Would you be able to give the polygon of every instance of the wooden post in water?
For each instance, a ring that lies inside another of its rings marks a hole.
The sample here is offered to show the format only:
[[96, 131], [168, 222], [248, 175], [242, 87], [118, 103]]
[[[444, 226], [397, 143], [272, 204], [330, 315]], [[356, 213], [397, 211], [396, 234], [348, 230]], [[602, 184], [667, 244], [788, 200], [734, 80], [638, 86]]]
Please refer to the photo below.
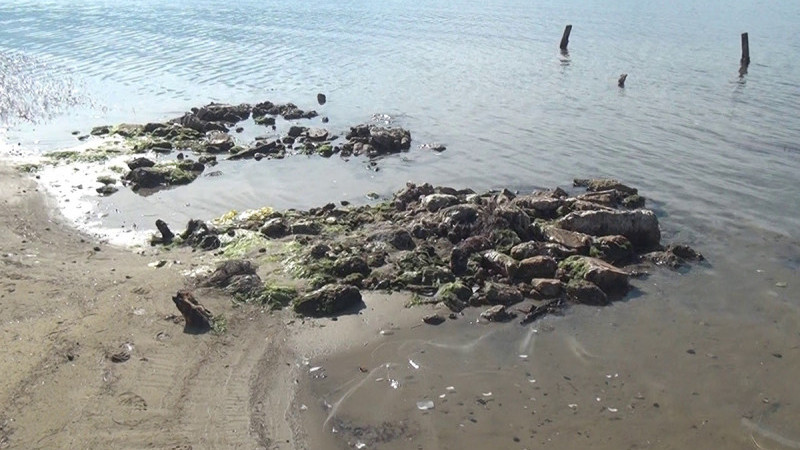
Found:
[[622, 74], [621, 74], [618, 80], [618, 85], [620, 88], [624, 88], [625, 86], [625, 82], [628, 75], [624, 73]]
[[569, 40], [570, 32], [571, 34], [572, 25], [566, 25], [565, 30], [564, 30], [560, 44], [560, 49], [563, 51], [567, 51]]
[[750, 62], [749, 47], [749, 40], [748, 33], [746, 32], [741, 34], [741, 40], [742, 54], [740, 62], [741, 67], [746, 69]]

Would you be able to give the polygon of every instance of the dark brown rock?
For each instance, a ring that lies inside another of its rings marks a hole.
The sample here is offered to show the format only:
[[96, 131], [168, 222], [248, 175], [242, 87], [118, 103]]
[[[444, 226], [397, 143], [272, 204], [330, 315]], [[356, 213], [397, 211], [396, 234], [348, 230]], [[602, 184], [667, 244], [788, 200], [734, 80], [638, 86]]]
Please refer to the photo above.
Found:
[[567, 298], [576, 303], [597, 306], [605, 306], [609, 304], [608, 296], [599, 287], [592, 283], [584, 280], [571, 280], [566, 286], [566, 290]]
[[518, 269], [514, 277], [515, 280], [526, 282], [530, 282], [534, 278], [551, 278], [555, 275], [558, 265], [555, 259], [547, 256], [535, 256], [524, 259], [518, 263]]
[[183, 316], [185, 321], [185, 329], [199, 332], [211, 330], [213, 317], [212, 313], [200, 304], [195, 298], [192, 292], [187, 290], [180, 290], [172, 299], [176, 306]]
[[491, 322], [505, 322], [510, 320], [516, 317], [516, 313], [508, 311], [504, 305], [496, 305], [481, 313], [480, 317]]
[[362, 302], [362, 297], [358, 288], [348, 285], [334, 284], [330, 284], [296, 299], [293, 305], [294, 311], [300, 314], [308, 316], [317, 316], [334, 315], [355, 307]]

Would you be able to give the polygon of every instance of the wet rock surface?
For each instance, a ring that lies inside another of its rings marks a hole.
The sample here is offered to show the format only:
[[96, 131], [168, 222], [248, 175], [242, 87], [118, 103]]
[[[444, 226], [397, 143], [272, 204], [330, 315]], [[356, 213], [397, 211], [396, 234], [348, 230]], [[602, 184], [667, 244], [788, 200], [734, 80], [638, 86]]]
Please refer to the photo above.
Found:
[[[229, 104], [215, 103], [193, 108], [181, 116], [162, 122], [97, 126], [91, 130], [90, 136], [117, 138], [113, 150], [93, 149], [87, 157], [102, 159], [107, 158], [109, 150], [116, 154], [148, 154], [148, 157], [136, 157], [128, 162], [129, 171], [123, 175], [123, 180], [134, 191], [146, 196], [156, 190], [192, 183], [206, 167], [217, 163], [214, 155], [221, 159], [258, 161], [284, 158], [296, 155], [316, 156], [329, 158], [337, 154], [346, 159], [355, 156], [363, 156], [370, 159], [369, 166], [374, 171], [378, 158], [411, 150], [411, 132], [400, 127], [380, 126], [368, 123], [350, 127], [348, 131], [337, 132], [323, 127], [329, 118], [317, 119], [317, 111], [302, 109], [293, 103], [277, 104], [266, 101], [256, 104]], [[254, 136], [243, 131], [253, 128], [266, 128], [267, 134]], [[97, 191], [102, 195], [110, 195], [117, 191], [110, 187]], [[326, 102], [324, 94], [320, 98], [322, 105]]]
[[[608, 199], [620, 199], [633, 190], [615, 181], [592, 180], [597, 189], [612, 187], [615, 193], [609, 197], [577, 199], [582, 193], [568, 193], [560, 189], [518, 195], [506, 190], [477, 194], [470, 190], [410, 184], [396, 193], [391, 201], [356, 207], [341, 207], [331, 204], [305, 211], [272, 211], [258, 217], [214, 226], [193, 220], [185, 232], [173, 239], [179, 245], [216, 249], [214, 237], [246, 230], [268, 239], [292, 244], [283, 263], [291, 275], [306, 282], [293, 306], [297, 313], [314, 316], [338, 314], [361, 302], [361, 290], [412, 291], [420, 304], [438, 304], [457, 313], [467, 307], [502, 306], [524, 312], [523, 322], [560, 311], [569, 304], [605, 305], [626, 295], [630, 288], [629, 278], [656, 264], [675, 267], [703, 257], [686, 245], [661, 246], [658, 219], [652, 211], [626, 208], [620, 201], [609, 203]], [[496, 308], [492, 321], [507, 320], [515, 311]], [[238, 264], [222, 269], [222, 275], [244, 266]], [[241, 280], [239, 289], [247, 290], [249, 280]], [[576, 211], [571, 208], [580, 201], [584, 209]]]

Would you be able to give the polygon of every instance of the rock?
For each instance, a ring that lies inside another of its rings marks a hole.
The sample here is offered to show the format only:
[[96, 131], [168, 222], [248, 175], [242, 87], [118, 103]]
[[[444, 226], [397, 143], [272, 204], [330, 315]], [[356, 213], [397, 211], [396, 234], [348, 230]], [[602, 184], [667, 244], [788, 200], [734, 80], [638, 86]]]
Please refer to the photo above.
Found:
[[534, 278], [552, 278], [555, 274], [558, 268], [558, 264], [555, 259], [547, 256], [534, 256], [522, 260], [518, 264], [518, 269], [514, 278], [517, 280], [525, 282], [529, 282]]
[[543, 229], [544, 237], [551, 242], [573, 250], [580, 254], [588, 254], [593, 239], [589, 235], [564, 229], [554, 226], [548, 226]]
[[464, 309], [473, 293], [471, 289], [459, 281], [455, 281], [449, 283], [441, 284], [434, 297], [437, 302], [443, 303], [452, 310], [458, 312]]
[[627, 208], [633, 209], [642, 208], [645, 206], [646, 200], [645, 198], [637, 194], [633, 194], [635, 195], [630, 195], [626, 197], [621, 201], [621, 205]]
[[188, 222], [186, 230], [180, 235], [184, 243], [193, 247], [198, 247], [207, 250], [215, 249], [220, 247], [221, 243], [214, 230], [210, 229], [206, 223], [200, 220], [193, 219]]
[[559, 263], [559, 267], [564, 270], [566, 277], [573, 280], [578, 279], [588, 281], [593, 283], [599, 287], [605, 292], [611, 294], [624, 294], [629, 288], [628, 282], [629, 274], [625, 271], [618, 268], [606, 262], [596, 258], [581, 256], [572, 256]]
[[434, 193], [434, 187], [428, 183], [425, 183], [421, 185], [417, 185], [412, 183], [407, 183], [406, 187], [394, 195], [396, 205], [403, 205], [402, 208], [398, 206], [398, 210], [404, 210], [406, 205], [416, 202], [423, 196], [429, 195]]
[[251, 106], [247, 104], [233, 105], [225, 104], [211, 103], [200, 108], [195, 108], [193, 112], [199, 120], [213, 122], [222, 122], [235, 123], [246, 119], [250, 116], [251, 110]]
[[521, 208], [533, 217], [546, 218], [554, 218], [558, 209], [564, 204], [564, 200], [558, 197], [554, 197], [552, 193], [535, 193], [535, 194], [519, 196], [513, 199], [511, 204]]
[[185, 330], [203, 332], [211, 329], [213, 317], [212, 313], [200, 304], [195, 298], [191, 291], [185, 290], [180, 290], [172, 299], [176, 306], [183, 316], [185, 321]]
[[662, 251], [655, 251], [642, 255], [642, 259], [653, 264], [666, 266], [674, 269], [683, 266], [687, 260], [696, 261], [701, 261], [704, 259], [703, 255], [697, 252], [688, 246], [684, 245], [669, 245]]
[[273, 126], [276, 124], [276, 120], [274, 117], [264, 116], [260, 116], [258, 117], [254, 117], [254, 123], [261, 125], [269, 126]]
[[354, 307], [363, 301], [359, 289], [351, 285], [330, 284], [296, 299], [293, 303], [293, 307], [294, 311], [300, 314], [308, 316], [315, 316], [334, 315]]
[[299, 220], [290, 226], [289, 230], [290, 234], [297, 235], [316, 235], [321, 232], [321, 228], [319, 224], [313, 221], [309, 220]]
[[480, 236], [472, 236], [462, 241], [451, 250], [450, 259], [450, 268], [453, 273], [459, 275], [464, 273], [467, 269], [467, 264], [470, 256], [475, 253], [491, 248], [491, 242], [486, 237]]
[[575, 199], [578, 201], [588, 202], [611, 208], [613, 208], [619, 205], [624, 194], [622, 194], [618, 191], [614, 190], [606, 190], [600, 191], [588, 192], [582, 195], [580, 195]]
[[321, 141], [325, 141], [329, 136], [329, 134], [327, 130], [320, 128], [309, 128], [306, 132], [306, 136], [308, 140], [317, 142]]
[[683, 259], [695, 261], [704, 261], [704, 256], [687, 245], [679, 244], [671, 244], [667, 246], [666, 251], [668, 251]]
[[319, 105], [324, 105], [326, 102], [326, 97], [324, 94], [320, 93], [318, 93], [317, 96], [317, 100]]
[[327, 253], [331, 251], [331, 249], [328, 245], [321, 243], [315, 245], [309, 250], [309, 254], [312, 258], [319, 259], [325, 257]]
[[207, 134], [206, 141], [204, 147], [204, 151], [214, 154], [223, 153], [227, 153], [234, 147], [235, 143], [233, 137], [226, 133], [219, 131], [212, 131]]
[[97, 126], [99, 127], [95, 127], [91, 130], [90, 134], [96, 136], [101, 136], [109, 134], [111, 130], [109, 126]]
[[483, 255], [484, 266], [490, 270], [505, 277], [511, 278], [515, 278], [519, 267], [517, 261], [509, 256], [494, 250], [487, 250]]
[[427, 315], [422, 318], [422, 321], [427, 324], [432, 325], [439, 325], [445, 321], [445, 318], [438, 314], [430, 314], [432, 315]]
[[479, 215], [478, 207], [474, 205], [464, 204], [458, 204], [453, 206], [447, 207], [441, 210], [442, 223], [449, 227], [456, 225], [466, 224], [470, 224], [476, 221]]
[[571, 280], [566, 286], [566, 290], [567, 298], [576, 303], [597, 306], [605, 306], [609, 304], [608, 296], [597, 286], [590, 282], [583, 280]]
[[332, 270], [335, 275], [339, 277], [345, 277], [354, 273], [359, 273], [366, 277], [371, 271], [370, 267], [365, 260], [359, 256], [347, 256], [349, 257], [338, 258], [334, 263]]
[[110, 185], [105, 185], [95, 189], [97, 193], [104, 196], [108, 196], [118, 192], [119, 189], [117, 187]]
[[164, 244], [169, 244], [173, 239], [175, 235], [169, 228], [166, 222], [158, 218], [155, 223], [156, 227], [161, 234], [160, 242]]
[[634, 195], [638, 193], [637, 189], [625, 185], [614, 179], [601, 179], [576, 179], [572, 182], [575, 187], [584, 187], [589, 191], [595, 191], [593, 192], [601, 191], [616, 190], [627, 195]]
[[557, 220], [556, 225], [561, 228], [594, 236], [623, 235], [637, 248], [641, 250], [656, 248], [660, 245], [660, 232], [657, 218], [653, 212], [648, 210], [634, 210], [632, 211], [579, 211], [573, 212], [562, 218]]
[[292, 125], [287, 133], [289, 137], [296, 138], [300, 136], [305, 133], [308, 129], [307, 127]]
[[655, 251], [653, 252], [649, 252], [640, 256], [642, 260], [658, 266], [664, 266], [676, 269], [684, 264], [684, 260], [673, 253], [668, 251]]
[[251, 261], [238, 259], [233, 259], [219, 263], [214, 271], [201, 285], [223, 288], [229, 285], [233, 277], [245, 275], [254, 275], [256, 272], [256, 267]]
[[532, 288], [543, 298], [555, 298], [561, 295], [565, 285], [558, 279], [542, 278], [534, 278], [530, 283]]
[[124, 137], [136, 137], [142, 134], [143, 130], [143, 126], [136, 124], [128, 124], [124, 123], [118, 125], [111, 130], [111, 133]]
[[555, 243], [551, 243], [532, 241], [523, 242], [511, 248], [510, 255], [517, 260], [521, 260], [535, 256], [549, 256], [553, 258], [561, 259], [578, 254], [577, 250], [568, 248]]
[[410, 147], [411, 136], [409, 131], [401, 128], [387, 128], [363, 125], [360, 125], [355, 127], [351, 127], [350, 131], [346, 134], [347, 144], [352, 150], [353, 154], [357, 155], [365, 153], [371, 158], [383, 155], [398, 153], [403, 151], [407, 151]]
[[426, 208], [429, 212], [434, 212], [438, 211], [443, 208], [454, 205], [458, 203], [458, 199], [455, 195], [441, 194], [430, 194], [423, 197], [421, 202], [422, 206]]
[[497, 305], [506, 305], [506, 306], [518, 303], [522, 301], [523, 297], [517, 288], [496, 283], [487, 283], [484, 287], [483, 292], [482, 292], [485, 299], [488, 304]]
[[495, 217], [502, 217], [508, 223], [507, 228], [514, 232], [524, 241], [529, 240], [532, 236], [530, 218], [524, 210], [518, 207], [511, 205], [501, 206], [494, 211]]
[[220, 123], [203, 120], [198, 117], [193, 113], [187, 113], [182, 116], [171, 121], [173, 123], [179, 124], [184, 127], [194, 130], [201, 133], [205, 133], [216, 130], [217, 131], [228, 132], [228, 128]]
[[228, 279], [224, 289], [227, 292], [232, 295], [239, 295], [247, 297], [259, 294], [264, 288], [264, 284], [258, 274], [242, 274], [232, 276]]
[[132, 185], [132, 190], [137, 190], [142, 188], [147, 189], [155, 188], [167, 184], [167, 175], [165, 172], [157, 170], [152, 167], [139, 167], [129, 172], [125, 175], [124, 179]]
[[147, 158], [141, 157], [137, 157], [132, 160], [128, 161], [127, 164], [130, 170], [134, 170], [140, 168], [146, 168], [155, 166], [155, 162]]
[[590, 256], [598, 258], [612, 264], [623, 265], [632, 261], [636, 255], [632, 245], [626, 237], [619, 235], [596, 237], [590, 250]]
[[400, 228], [388, 228], [390, 229], [380, 230], [375, 232], [368, 237], [368, 241], [379, 242], [385, 242], [390, 244], [398, 250], [411, 250], [415, 248], [415, 244], [412, 235], [407, 230]]
[[481, 313], [480, 317], [491, 322], [505, 322], [510, 320], [516, 317], [516, 313], [509, 312], [504, 305], [497, 305], [488, 309]]
[[266, 221], [259, 231], [266, 236], [272, 238], [280, 238], [286, 235], [289, 231], [289, 229], [281, 218], [274, 218]]

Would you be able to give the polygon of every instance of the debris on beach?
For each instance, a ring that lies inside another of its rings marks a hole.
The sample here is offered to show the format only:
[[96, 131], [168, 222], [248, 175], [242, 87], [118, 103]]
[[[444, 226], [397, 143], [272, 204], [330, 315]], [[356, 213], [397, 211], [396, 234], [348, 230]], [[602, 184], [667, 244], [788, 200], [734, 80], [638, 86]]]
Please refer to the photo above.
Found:
[[203, 306], [196, 300], [192, 292], [188, 290], [180, 290], [172, 299], [176, 306], [183, 316], [185, 323], [185, 330], [192, 332], [205, 332], [211, 330], [213, 323], [213, 315]]
[[[571, 193], [559, 188], [520, 194], [504, 189], [479, 194], [471, 190], [410, 183], [389, 201], [372, 205], [340, 207], [332, 203], [305, 211], [275, 211], [267, 207], [260, 212], [236, 213], [211, 222], [192, 220], [184, 233], [174, 237], [174, 245], [186, 245], [199, 249], [217, 249], [222, 254], [239, 239], [258, 239], [284, 246], [283, 267], [299, 283], [295, 296], [288, 300], [298, 314], [314, 316], [340, 314], [362, 304], [360, 290], [405, 291], [412, 293], [411, 305], [429, 304], [458, 313], [468, 307], [489, 307], [481, 316], [490, 323], [511, 320], [521, 313], [524, 324], [549, 314], [559, 313], [570, 304], [602, 306], [625, 296], [630, 289], [629, 278], [643, 274], [655, 264], [674, 268], [704, 257], [686, 245], [662, 245], [657, 216], [643, 207], [645, 200], [637, 190], [612, 179], [576, 180]], [[233, 283], [257, 294], [265, 285], [248, 265], [248, 283]], [[429, 315], [425, 323], [441, 323], [442, 316]], [[219, 286], [231, 292], [230, 284]]]

